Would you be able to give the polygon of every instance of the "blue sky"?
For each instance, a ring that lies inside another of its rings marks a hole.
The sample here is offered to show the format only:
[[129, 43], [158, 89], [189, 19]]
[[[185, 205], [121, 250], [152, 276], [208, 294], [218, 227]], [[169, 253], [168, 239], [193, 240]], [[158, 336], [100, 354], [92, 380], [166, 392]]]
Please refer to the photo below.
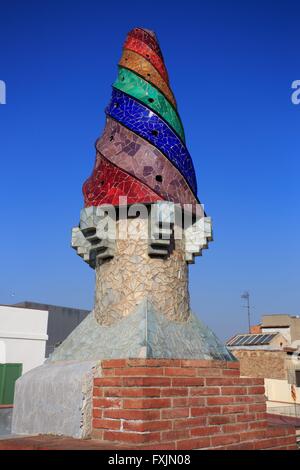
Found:
[[185, 130], [188, 147], [193, 158], [198, 180], [198, 193], [214, 223], [214, 242], [190, 270], [192, 308], [222, 339], [247, 328], [246, 310], [242, 307], [241, 292], [247, 288], [251, 295], [253, 324], [264, 313], [300, 314], [299, 264], [299, 195], [300, 106], [291, 104], [291, 82], [300, 78], [299, 61], [299, 29], [300, 7], [298, 1], [235, 1], [165, 0], [137, 1], [53, 0], [35, 1], [0, 0], [0, 42], [1, 46], [0, 77], [7, 84], [7, 105], [0, 105], [1, 205], [1, 268], [0, 303], [11, 303], [27, 299], [90, 309], [93, 305], [94, 273], [70, 248], [71, 227], [78, 223], [80, 209], [83, 205], [81, 186], [92, 170], [94, 159], [94, 143], [104, 127], [104, 108], [108, 103], [124, 38], [131, 27], [140, 26], [155, 30], [160, 42]]

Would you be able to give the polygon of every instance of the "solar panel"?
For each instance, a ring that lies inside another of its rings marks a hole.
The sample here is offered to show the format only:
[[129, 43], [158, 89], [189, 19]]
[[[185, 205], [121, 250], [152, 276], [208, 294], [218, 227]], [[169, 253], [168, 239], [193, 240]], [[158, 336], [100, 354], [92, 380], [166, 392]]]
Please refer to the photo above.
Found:
[[235, 336], [228, 341], [227, 344], [229, 346], [233, 346], [236, 340], [239, 336], [240, 335], [237, 335]]
[[235, 346], [239, 346], [243, 340], [244, 336], [245, 335], [239, 335], [236, 339], [234, 343]]
[[269, 334], [263, 333], [265, 334], [253, 334], [237, 335], [233, 338], [226, 344], [229, 346], [249, 346], [266, 345], [278, 334], [276, 333]]
[[251, 345], [255, 345], [259, 344], [261, 339], [260, 335], [257, 335], [256, 338], [255, 338], [251, 341]]
[[267, 339], [268, 335], [264, 334], [263, 333], [259, 339], [259, 344], [263, 344], [263, 342]]
[[239, 345], [245, 345], [248, 339], [249, 339], [249, 335], [244, 335], [242, 341], [241, 340]]
[[277, 335], [275, 334], [268, 334], [263, 336], [265, 336], [265, 337], [261, 344], [267, 344]]
[[258, 335], [252, 335], [250, 336], [249, 336], [247, 341], [243, 344], [246, 345], [252, 345], [253, 341], [254, 342]]

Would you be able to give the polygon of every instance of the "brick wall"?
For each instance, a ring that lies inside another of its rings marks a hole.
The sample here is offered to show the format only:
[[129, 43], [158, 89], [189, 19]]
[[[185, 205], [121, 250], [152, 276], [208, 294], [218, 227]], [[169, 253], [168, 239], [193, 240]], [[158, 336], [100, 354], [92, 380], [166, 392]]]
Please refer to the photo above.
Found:
[[240, 363], [240, 371], [242, 376], [277, 379], [285, 380], [287, 376], [286, 367], [286, 354], [284, 351], [250, 350], [233, 350], [232, 352], [239, 361]]
[[207, 449], [211, 448], [230, 449], [244, 449], [295, 448], [295, 430], [290, 428], [268, 428], [264, 393], [263, 378], [240, 378], [239, 363], [195, 360], [129, 359], [127, 360], [102, 360], [102, 377], [94, 379], [93, 422], [93, 437], [104, 440], [144, 449]]

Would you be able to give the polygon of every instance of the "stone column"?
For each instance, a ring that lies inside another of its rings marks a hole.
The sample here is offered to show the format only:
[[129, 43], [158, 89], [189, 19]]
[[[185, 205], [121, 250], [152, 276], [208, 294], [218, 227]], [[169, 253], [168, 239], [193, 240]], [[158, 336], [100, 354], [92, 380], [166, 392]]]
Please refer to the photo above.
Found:
[[[184, 240], [175, 240], [173, 244], [170, 244], [168, 256], [164, 257], [153, 256], [149, 255], [149, 240], [147, 236], [146, 219], [128, 219], [128, 237], [124, 239], [116, 239], [114, 257], [106, 259], [100, 259], [95, 268], [96, 274], [96, 285], [94, 315], [100, 325], [111, 325], [134, 312], [137, 306], [143, 299], [147, 298], [159, 313], [163, 314], [167, 319], [179, 322], [187, 321], [190, 315], [188, 284], [188, 265], [186, 261]], [[122, 221], [117, 221], [117, 230], [119, 230]]]

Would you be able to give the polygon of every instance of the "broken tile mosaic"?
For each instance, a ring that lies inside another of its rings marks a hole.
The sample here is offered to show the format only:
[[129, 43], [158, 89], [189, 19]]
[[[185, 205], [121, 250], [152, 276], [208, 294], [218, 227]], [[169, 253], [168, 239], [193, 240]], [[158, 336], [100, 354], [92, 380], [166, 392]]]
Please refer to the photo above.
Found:
[[146, 139], [160, 150], [176, 167], [183, 175], [196, 196], [197, 193], [197, 186], [195, 172], [192, 160], [187, 149], [180, 139], [164, 121], [160, 117], [143, 105], [119, 90], [113, 89], [111, 101], [106, 109], [107, 114], [137, 134]]
[[161, 57], [154, 52], [149, 46], [140, 40], [132, 37], [128, 35], [123, 48], [131, 50], [143, 56], [147, 60], [155, 67], [162, 77], [167, 83], [169, 82], [168, 75], [163, 61]]
[[96, 146], [97, 152], [97, 161], [102, 155], [117, 166], [138, 179], [144, 183], [165, 200], [183, 204], [190, 204], [194, 205], [198, 202], [196, 198], [182, 175], [174, 166], [158, 149], [130, 130], [108, 116], [104, 131], [101, 137], [97, 142]]
[[103, 204], [108, 204], [119, 205], [119, 197], [126, 195], [128, 204], [141, 203], [152, 203], [161, 200], [162, 198], [133, 177], [114, 165], [102, 156], [97, 161], [97, 165], [89, 179], [83, 184], [83, 191], [85, 207], [96, 206]]
[[179, 116], [177, 112], [174, 108], [161, 92], [147, 81], [137, 75], [133, 72], [123, 67], [119, 67], [118, 77], [113, 86], [113, 87], [122, 91], [139, 100], [148, 107], [160, 115], [173, 129], [185, 143], [185, 137], [183, 127]]
[[150, 62], [145, 59], [140, 55], [132, 51], [125, 49], [120, 60], [119, 65], [135, 72], [158, 88], [172, 104], [175, 108], [177, 107], [175, 98], [171, 90], [167, 84], [162, 78], [158, 71], [154, 68]]

